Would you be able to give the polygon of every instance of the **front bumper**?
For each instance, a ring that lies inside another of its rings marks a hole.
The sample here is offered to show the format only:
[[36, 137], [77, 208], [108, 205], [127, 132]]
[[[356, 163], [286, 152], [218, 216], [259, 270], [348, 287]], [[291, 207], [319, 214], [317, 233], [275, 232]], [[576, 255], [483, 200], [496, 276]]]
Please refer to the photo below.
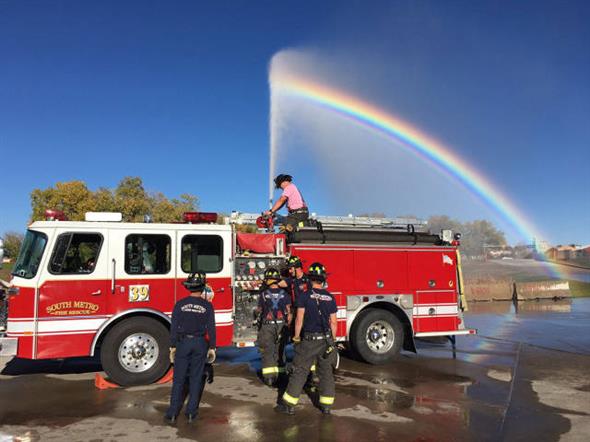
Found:
[[10, 338], [2, 337], [0, 340], [0, 356], [16, 356], [18, 347], [18, 338]]

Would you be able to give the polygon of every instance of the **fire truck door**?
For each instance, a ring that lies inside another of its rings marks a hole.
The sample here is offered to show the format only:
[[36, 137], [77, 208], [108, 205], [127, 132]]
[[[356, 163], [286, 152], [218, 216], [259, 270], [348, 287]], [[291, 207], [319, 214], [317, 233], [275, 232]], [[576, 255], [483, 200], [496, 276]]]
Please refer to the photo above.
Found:
[[36, 358], [56, 358], [89, 355], [90, 345], [96, 331], [107, 318], [106, 299], [109, 294], [109, 282], [107, 277], [109, 257], [108, 248], [108, 229], [90, 229], [86, 230], [58, 228], [55, 233], [47, 266], [43, 267], [39, 285], [39, 300], [37, 312]]
[[215, 311], [215, 317], [217, 329], [217, 346], [231, 345], [233, 336], [233, 299], [231, 283], [232, 267], [231, 259], [232, 255], [232, 240], [231, 231], [226, 229], [205, 231], [179, 231], [176, 244], [178, 252], [177, 271], [178, 278], [176, 287], [178, 299], [190, 295], [182, 283], [192, 272], [201, 271], [206, 273], [210, 293], [213, 297], [212, 301]]
[[166, 230], [148, 229], [134, 229], [133, 231], [113, 230], [110, 237], [108, 270], [109, 274], [108, 307], [109, 314], [115, 315], [124, 311], [149, 309], [170, 315], [175, 302], [175, 282], [176, 278], [175, 267], [176, 258], [175, 253], [175, 233]]

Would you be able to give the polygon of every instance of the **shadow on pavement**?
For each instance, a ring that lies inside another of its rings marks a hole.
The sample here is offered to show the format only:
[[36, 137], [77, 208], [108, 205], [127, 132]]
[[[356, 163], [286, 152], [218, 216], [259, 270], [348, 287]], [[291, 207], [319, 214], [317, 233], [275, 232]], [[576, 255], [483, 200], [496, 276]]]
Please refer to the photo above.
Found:
[[103, 371], [98, 357], [92, 358], [88, 357], [82, 358], [70, 358], [66, 360], [62, 359], [52, 360], [34, 360], [14, 358], [8, 362], [0, 374], [9, 376], [13, 376], [27, 374], [76, 374]]

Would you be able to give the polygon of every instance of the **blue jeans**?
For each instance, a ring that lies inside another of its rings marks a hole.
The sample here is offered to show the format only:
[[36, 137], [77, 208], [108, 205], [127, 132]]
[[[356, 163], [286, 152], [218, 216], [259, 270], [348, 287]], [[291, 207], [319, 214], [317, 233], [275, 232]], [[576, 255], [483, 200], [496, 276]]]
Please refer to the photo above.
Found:
[[184, 400], [184, 396], [183, 392], [187, 377], [189, 381], [188, 403], [185, 412], [186, 415], [195, 415], [198, 409], [201, 393], [201, 388], [203, 381], [203, 371], [206, 359], [208, 348], [208, 343], [204, 337], [196, 337], [192, 338], [184, 338], [177, 344], [176, 351], [172, 391], [169, 410], [168, 408], [167, 417], [176, 416], [180, 413]]

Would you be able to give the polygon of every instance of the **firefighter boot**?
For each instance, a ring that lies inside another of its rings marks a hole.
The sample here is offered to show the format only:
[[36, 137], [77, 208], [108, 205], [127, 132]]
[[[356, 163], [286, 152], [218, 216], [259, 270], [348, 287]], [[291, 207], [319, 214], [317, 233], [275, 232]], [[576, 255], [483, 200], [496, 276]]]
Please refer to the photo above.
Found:
[[320, 406], [319, 408], [323, 415], [330, 415], [331, 413], [331, 408], [328, 406]]
[[165, 423], [169, 425], [175, 425], [178, 417], [174, 416], [165, 415], [164, 418]]
[[282, 403], [279, 404], [273, 409], [277, 412], [284, 414], [290, 415], [294, 415], [295, 413], [295, 408], [282, 402]]
[[187, 417], [186, 415], [188, 424], [192, 424], [197, 421], [198, 417], [198, 410], [197, 412], [193, 414], [188, 414]]
[[275, 376], [264, 376], [263, 379], [263, 381], [267, 386], [272, 387], [277, 383], [277, 377]]

